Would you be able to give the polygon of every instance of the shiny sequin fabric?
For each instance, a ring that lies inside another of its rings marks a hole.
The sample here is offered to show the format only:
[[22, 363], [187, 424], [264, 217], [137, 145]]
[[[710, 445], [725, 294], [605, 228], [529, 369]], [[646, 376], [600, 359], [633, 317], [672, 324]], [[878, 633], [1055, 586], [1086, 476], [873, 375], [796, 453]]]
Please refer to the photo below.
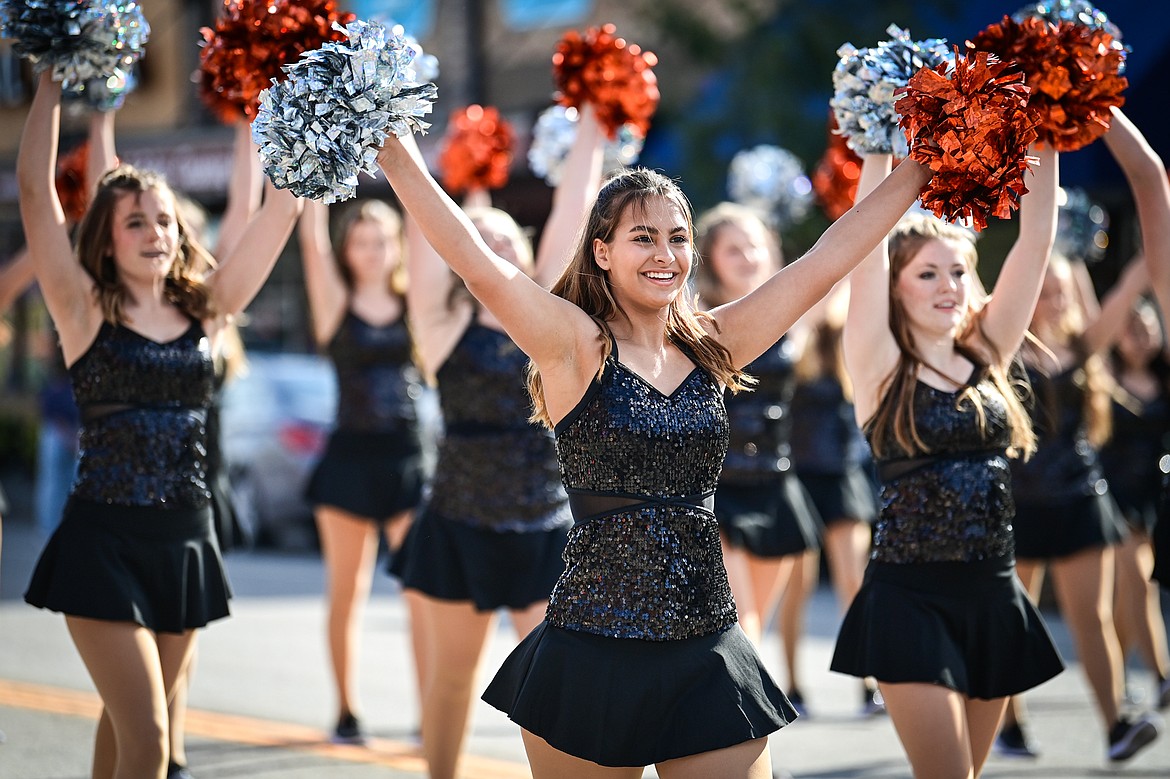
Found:
[[756, 484], [774, 481], [777, 474], [789, 471], [792, 466], [790, 439], [792, 427], [791, 405], [796, 383], [793, 369], [794, 349], [789, 339], [783, 338], [744, 370], [758, 381], [753, 391], [727, 395], [725, 400], [730, 426], [729, 446], [720, 481], [725, 484]]
[[855, 420], [853, 404], [845, 398], [840, 382], [829, 376], [824, 376], [797, 385], [791, 404], [792, 429], [790, 440], [792, 456], [799, 473], [840, 474], [851, 468], [862, 467], [868, 459], [868, 448]]
[[[963, 562], [1014, 556], [1012, 521], [1014, 514], [1010, 471], [1005, 453], [1011, 441], [1003, 399], [982, 369], [975, 387], [986, 416], [986, 435], [980, 432], [975, 404], [960, 391], [946, 392], [918, 382], [914, 397], [914, 416], [919, 435], [930, 449], [927, 454], [886, 457], [878, 461], [881, 484], [881, 512], [875, 527], [872, 560], [889, 563]], [[883, 449], [887, 452], [898, 450], [892, 439]]]
[[1108, 487], [1101, 468], [1097, 451], [1088, 440], [1084, 422], [1084, 402], [1083, 375], [1079, 367], [1073, 367], [1051, 377], [1029, 366], [1026, 372], [1033, 391], [1033, 402], [1030, 409], [1038, 442], [1037, 450], [1027, 462], [1012, 462], [1014, 494], [1019, 502], [1048, 504], [1107, 494]]
[[123, 326], [103, 323], [93, 344], [69, 369], [75, 398], [82, 415], [79, 468], [72, 492], [73, 496], [107, 504], [200, 509], [208, 504], [206, 421], [214, 390], [214, 371], [209, 342], [198, 323], [193, 322], [184, 335], [165, 343], [157, 343]]
[[349, 310], [328, 347], [328, 353], [335, 367], [338, 383], [337, 428], [345, 431], [391, 433], [400, 432], [417, 434], [417, 417], [416, 402], [422, 393], [421, 379], [412, 359], [412, 343], [404, 317], [382, 326], [371, 325]]
[[532, 411], [526, 385], [527, 358], [506, 334], [472, 323], [436, 375], [446, 434], [440, 443], [428, 512], [446, 519], [503, 532], [534, 532], [572, 525], [572, 518], [558, 469], [552, 434], [545, 428], [526, 421]]
[[733, 625], [737, 616], [724, 567], [715, 517], [707, 510], [669, 498], [709, 495], [715, 488], [728, 441], [728, 424], [720, 387], [698, 367], [669, 396], [661, 393], [619, 362], [615, 348], [606, 363], [602, 377], [593, 382], [579, 406], [557, 425], [557, 447], [564, 483], [570, 492], [643, 498], [643, 502], [584, 520], [571, 530], [564, 556], [567, 568], [552, 593], [546, 619], [555, 627], [612, 637], [671, 640], [712, 634]]

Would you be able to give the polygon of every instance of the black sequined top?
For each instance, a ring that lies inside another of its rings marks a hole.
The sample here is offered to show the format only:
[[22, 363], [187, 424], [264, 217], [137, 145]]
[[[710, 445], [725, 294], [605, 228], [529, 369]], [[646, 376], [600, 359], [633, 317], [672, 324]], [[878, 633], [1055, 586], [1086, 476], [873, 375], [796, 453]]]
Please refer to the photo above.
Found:
[[1118, 503], [1131, 517], [1148, 513], [1152, 516], [1157, 503], [1163, 474], [1163, 461], [1170, 448], [1170, 397], [1164, 388], [1148, 402], [1135, 401], [1141, 405], [1137, 411], [1114, 401], [1112, 435], [1101, 451], [1101, 463], [1111, 492]]
[[745, 371], [758, 380], [753, 390], [727, 395], [725, 401], [730, 427], [729, 444], [720, 479], [725, 484], [749, 485], [772, 481], [780, 474], [788, 472], [792, 466], [789, 443], [792, 426], [791, 404], [796, 383], [794, 371], [794, 349], [790, 339], [783, 338], [766, 352], [746, 367]]
[[727, 446], [728, 426], [721, 388], [706, 372], [696, 367], [671, 395], [664, 395], [618, 361], [616, 344], [599, 381], [595, 379], [576, 408], [556, 426], [557, 450], [565, 484], [570, 493], [628, 504], [590, 517], [579, 517], [564, 552], [566, 567], [551, 596], [547, 612], [547, 622], [562, 628], [613, 637], [671, 641], [726, 630], [737, 618], [722, 557], [715, 515], [700, 503], [714, 492]]
[[[1014, 556], [1014, 541], [1011, 522], [1014, 516], [1010, 471], [1005, 453], [1011, 442], [1004, 400], [982, 367], [969, 379], [979, 396], [985, 416], [986, 433], [980, 433], [975, 404], [960, 391], [947, 392], [918, 381], [914, 395], [914, 417], [918, 434], [929, 449], [929, 454], [886, 456], [877, 461], [881, 488], [881, 507], [874, 534], [872, 560], [889, 563], [965, 562]], [[887, 453], [900, 450], [891, 433], [883, 449]]]
[[1029, 366], [1026, 372], [1034, 394], [1030, 410], [1038, 443], [1037, 450], [1027, 462], [1013, 461], [1012, 468], [1014, 496], [1017, 502], [1046, 505], [1105, 495], [1108, 491], [1096, 448], [1088, 440], [1084, 416], [1085, 391], [1080, 366], [1071, 367], [1052, 377]]
[[436, 375], [445, 430], [439, 449], [427, 512], [442, 518], [502, 532], [532, 532], [567, 527], [573, 522], [560, 478], [552, 434], [546, 428], [528, 422], [531, 406], [526, 384], [527, 358], [505, 333], [472, 322]]
[[340, 326], [328, 345], [328, 353], [335, 367], [338, 389], [337, 428], [345, 431], [407, 434], [417, 436], [418, 421], [416, 403], [422, 392], [421, 378], [412, 360], [412, 342], [404, 317], [382, 326], [372, 325], [348, 310]]
[[215, 377], [209, 342], [200, 324], [194, 321], [183, 335], [166, 343], [157, 343], [123, 326], [104, 323], [91, 347], [69, 368], [75, 399], [82, 415], [78, 472], [71, 494], [76, 497], [111, 504], [173, 508], [200, 508], [208, 505], [206, 419], [214, 394]]
[[791, 441], [791, 455], [798, 474], [841, 475], [866, 465], [868, 458], [868, 446], [856, 422], [853, 405], [845, 396], [840, 382], [832, 376], [821, 376], [814, 380], [798, 383], [793, 397], [791, 407], [792, 424]]

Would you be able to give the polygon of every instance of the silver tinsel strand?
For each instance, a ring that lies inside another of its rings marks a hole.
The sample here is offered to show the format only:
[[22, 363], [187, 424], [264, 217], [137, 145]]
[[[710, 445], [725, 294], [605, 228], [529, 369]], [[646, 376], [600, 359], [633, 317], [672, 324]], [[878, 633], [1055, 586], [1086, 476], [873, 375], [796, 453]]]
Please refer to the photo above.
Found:
[[283, 67], [289, 77], [261, 92], [259, 112], [252, 125], [252, 137], [259, 147], [263, 170], [278, 188], [287, 188], [296, 195], [330, 203], [351, 199], [356, 193], [359, 172], [376, 175], [376, 155], [389, 134], [400, 136], [415, 132], [423, 133], [431, 125], [420, 118], [430, 113], [438, 92], [434, 84], [416, 82], [415, 60], [417, 51], [408, 44], [400, 26], [389, 30], [376, 22], [355, 21], [345, 26], [334, 24], [348, 36], [348, 42], [330, 42], [318, 49], [303, 53], [297, 62]]
[[64, 88], [83, 88], [86, 83], [96, 80], [124, 80], [133, 64], [141, 57], [151, 30], [138, 3], [109, 0], [3, 0], [0, 4], [0, 35], [14, 39], [13, 49], [17, 54], [33, 63], [37, 72], [50, 68], [54, 80], [62, 82]]
[[838, 125], [837, 133], [845, 137], [850, 148], [861, 154], [891, 154], [906, 156], [908, 149], [894, 106], [897, 90], [906, 86], [910, 78], [923, 67], [933, 67], [952, 60], [953, 56], [944, 39], [911, 40], [908, 31], [891, 24], [886, 31], [892, 38], [871, 48], [857, 49], [847, 42], [838, 49], [839, 61], [833, 72], [834, 95], [830, 103]]

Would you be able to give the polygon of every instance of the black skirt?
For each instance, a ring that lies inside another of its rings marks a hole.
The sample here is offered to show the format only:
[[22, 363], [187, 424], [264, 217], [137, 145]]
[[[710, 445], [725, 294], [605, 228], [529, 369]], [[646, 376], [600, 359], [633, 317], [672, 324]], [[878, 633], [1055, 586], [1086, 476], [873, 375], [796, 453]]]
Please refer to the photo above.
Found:
[[425, 478], [422, 448], [416, 433], [366, 433], [338, 430], [331, 434], [324, 452], [307, 483], [306, 496], [310, 504], [336, 507], [356, 516], [382, 521], [417, 506], [421, 499]]
[[824, 524], [828, 525], [843, 520], [861, 521], [871, 525], [876, 520], [878, 512], [877, 490], [872, 479], [858, 467], [841, 474], [814, 474], [800, 473], [799, 476]]
[[863, 584], [843, 620], [830, 670], [860, 677], [873, 677], [885, 683], [922, 683], [942, 685], [970, 697], [989, 700], [1025, 692], [1060, 673], [1064, 665], [1040, 616], [1020, 584], [1010, 558], [965, 563], [945, 562], [914, 564], [869, 563]]
[[71, 498], [65, 509], [63, 519], [47, 543], [34, 570], [25, 599], [31, 605], [74, 616], [111, 621], [135, 622], [156, 632], [181, 633], [229, 615], [230, 589], [212, 526], [211, 509], [162, 509], [151, 507], [109, 505]]
[[639, 767], [723, 748], [764, 737], [795, 719], [797, 713], [770, 677], [739, 625], [712, 635], [672, 641], [612, 638], [552, 627], [547, 622], [536, 627], [508, 657], [485, 692], [482, 700], [506, 713], [515, 722], [562, 752], [609, 767]]
[[1124, 521], [1112, 496], [1108, 493], [1048, 503], [1035, 503], [1017, 500], [1013, 524], [1016, 558], [1045, 560], [1066, 557], [1088, 549], [1116, 545], [1127, 535]]
[[811, 499], [799, 480], [790, 474], [776, 474], [774, 478], [759, 484], [749, 485], [720, 483], [715, 494], [715, 514], [721, 530], [732, 548], [741, 548], [758, 557], [781, 557], [818, 549], [822, 526]]
[[389, 572], [400, 579], [402, 586], [437, 599], [470, 602], [480, 611], [492, 611], [500, 608], [523, 609], [548, 599], [564, 568], [562, 556], [567, 540], [569, 527], [529, 532], [499, 532], [447, 519], [425, 511], [413, 523], [400, 550], [391, 557]]

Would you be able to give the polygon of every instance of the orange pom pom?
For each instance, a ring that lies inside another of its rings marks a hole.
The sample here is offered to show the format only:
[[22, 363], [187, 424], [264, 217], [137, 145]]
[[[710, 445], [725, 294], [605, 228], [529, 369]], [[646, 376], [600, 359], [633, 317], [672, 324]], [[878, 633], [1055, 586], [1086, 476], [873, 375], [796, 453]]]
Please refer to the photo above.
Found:
[[990, 26], [974, 38], [971, 43], [975, 48], [993, 53], [1002, 59], [1017, 62], [1026, 74], [1026, 82], [1033, 91], [1029, 102], [1041, 112], [1041, 138], [1060, 151], [1073, 151], [1091, 143], [1107, 131], [1111, 120], [1111, 107], [1124, 104], [1122, 93], [1129, 83], [1123, 75], [1124, 51], [1114, 44], [1114, 37], [1104, 30], [1062, 21], [1058, 27], [1040, 18], [1030, 17], [1017, 22], [1005, 16], [1001, 22]]
[[58, 196], [67, 220], [75, 224], [81, 220], [88, 208], [88, 193], [86, 182], [89, 146], [87, 141], [83, 141], [66, 154], [60, 155], [57, 163], [55, 183]]
[[590, 28], [583, 34], [571, 30], [560, 41], [553, 56], [554, 76], [557, 88], [555, 99], [561, 106], [581, 108], [585, 102], [593, 103], [599, 122], [612, 140], [616, 138], [618, 130], [624, 125], [633, 125], [641, 136], [645, 136], [660, 99], [656, 78], [652, 69], [657, 63], [656, 56], [616, 36], [616, 25], [606, 24], [599, 28]]
[[988, 214], [1007, 219], [1026, 188], [1023, 175], [1035, 158], [1026, 156], [1028, 145], [1038, 138], [1039, 113], [1028, 105], [1029, 88], [1024, 84], [1024, 72], [1012, 63], [1002, 62], [983, 51], [968, 51], [964, 57], [956, 52], [954, 71], [948, 75], [946, 63], [934, 69], [924, 68], [914, 75], [895, 106], [910, 146], [910, 157], [930, 168], [935, 174], [919, 199], [923, 206], [948, 222], [969, 221], [976, 231], [985, 228]]
[[514, 142], [514, 133], [509, 123], [501, 118], [496, 108], [471, 105], [465, 109], [453, 112], [445, 136], [439, 162], [444, 188], [453, 193], [479, 189], [500, 189], [508, 180]]
[[848, 211], [855, 202], [861, 170], [861, 158], [848, 146], [846, 138], [836, 132], [838, 125], [834, 115], [830, 113], [829, 126], [829, 144], [811, 177], [813, 189], [825, 213], [831, 220], [835, 220]]
[[271, 79], [283, 80], [282, 65], [294, 62], [302, 52], [320, 48], [325, 42], [347, 40], [342, 32], [332, 29], [333, 23], [347, 24], [356, 18], [354, 14], [338, 11], [335, 0], [224, 0], [224, 13], [212, 29], [205, 27], [200, 30], [203, 40], [200, 57], [199, 94], [210, 110], [224, 123], [233, 123], [246, 117], [249, 121], [256, 116], [259, 92], [271, 85]]

